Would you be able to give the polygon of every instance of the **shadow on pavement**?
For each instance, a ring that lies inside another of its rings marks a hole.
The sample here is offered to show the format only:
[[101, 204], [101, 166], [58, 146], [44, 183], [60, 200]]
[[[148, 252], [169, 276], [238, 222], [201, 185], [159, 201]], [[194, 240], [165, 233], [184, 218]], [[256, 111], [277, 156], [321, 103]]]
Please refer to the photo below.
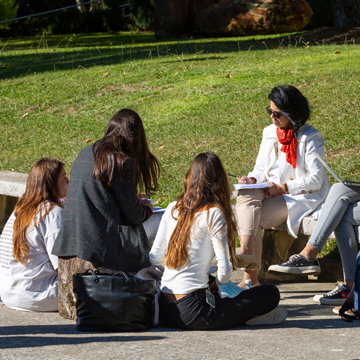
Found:
[[[145, 335], [133, 333], [128, 333], [121, 335], [102, 332], [103, 333], [87, 332], [80, 332], [76, 331], [75, 327], [70, 325], [50, 325], [36, 326], [14, 326], [0, 327], [0, 349], [38, 347], [53, 345], [72, 345], [107, 342], [134, 342], [154, 340], [160, 340], [166, 337], [153, 334]], [[48, 336], [48, 334], [52, 334], [54, 336]], [[6, 337], [1, 339], [1, 335]], [[60, 336], [62, 335], [71, 335], [69, 336]]]

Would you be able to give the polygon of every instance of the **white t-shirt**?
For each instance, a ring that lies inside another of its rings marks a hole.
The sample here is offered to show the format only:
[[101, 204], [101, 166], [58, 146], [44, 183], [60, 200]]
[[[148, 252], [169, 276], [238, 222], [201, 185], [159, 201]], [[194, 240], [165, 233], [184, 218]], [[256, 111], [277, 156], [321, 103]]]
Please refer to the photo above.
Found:
[[[15, 219], [14, 213], [11, 215], [4, 228], [0, 238], [0, 292], [1, 300], [10, 308], [18, 310], [37, 311], [58, 311], [58, 257], [51, 254], [54, 243], [62, 225], [63, 209], [56, 205], [53, 208], [40, 223], [30, 229], [27, 235], [27, 239], [29, 246], [29, 263], [25, 266], [14, 260], [12, 255], [13, 243], [13, 226]], [[42, 213], [41, 211], [36, 218], [40, 217]]]
[[[166, 293], [181, 294], [187, 294], [195, 290], [208, 287], [208, 282], [209, 278], [208, 273], [212, 259], [216, 257], [218, 268], [216, 280], [218, 284], [226, 284], [231, 276], [232, 270], [227, 239], [227, 230], [222, 211], [215, 207], [207, 211], [199, 212], [192, 228], [188, 256], [188, 262], [183, 266], [175, 270], [165, 267], [163, 276], [161, 282], [161, 291]], [[176, 226], [177, 222], [171, 215], [172, 210], [177, 202], [172, 202], [167, 208], [163, 216], [153, 245], [150, 254], [150, 262], [154, 265], [163, 265], [163, 261], [171, 235]], [[177, 210], [173, 215], [177, 218]]]

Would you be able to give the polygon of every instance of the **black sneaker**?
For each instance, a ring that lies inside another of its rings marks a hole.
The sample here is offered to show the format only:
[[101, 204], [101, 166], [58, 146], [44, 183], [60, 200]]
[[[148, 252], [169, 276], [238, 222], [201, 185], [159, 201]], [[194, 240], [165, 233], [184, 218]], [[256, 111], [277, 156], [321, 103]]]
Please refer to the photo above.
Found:
[[323, 305], [342, 305], [345, 300], [346, 300], [350, 293], [350, 288], [345, 284], [338, 284], [338, 286], [333, 290], [323, 295], [315, 295], [313, 299], [314, 301], [319, 303]]
[[308, 260], [300, 254], [295, 254], [290, 257], [288, 261], [282, 264], [278, 265], [271, 265], [268, 269], [268, 271], [281, 272], [279, 273], [297, 274], [302, 275], [317, 274], [321, 272], [321, 269], [317, 259]]

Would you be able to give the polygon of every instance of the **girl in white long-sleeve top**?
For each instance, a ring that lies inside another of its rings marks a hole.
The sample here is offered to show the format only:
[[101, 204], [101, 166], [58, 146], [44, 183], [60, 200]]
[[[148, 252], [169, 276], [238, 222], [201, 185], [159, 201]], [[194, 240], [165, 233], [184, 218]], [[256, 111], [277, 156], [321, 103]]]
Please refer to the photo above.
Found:
[[0, 237], [0, 292], [1, 298], [5, 305], [15, 310], [32, 311], [58, 311], [58, 257], [51, 254], [55, 240], [62, 226], [63, 212], [63, 206], [60, 200], [66, 197], [69, 182], [63, 164], [59, 161], [46, 158], [42, 158], [33, 165], [28, 178], [25, 192], [16, 205], [14, 210], [7, 222]]
[[[166, 326], [197, 330], [208, 330], [229, 328], [241, 325], [257, 316], [270, 313], [266, 318], [259, 316], [261, 323], [276, 323], [285, 319], [286, 315], [284, 311], [272, 311], [277, 307], [279, 300], [279, 291], [275, 286], [265, 285], [244, 291], [229, 281], [232, 271], [236, 268], [235, 247], [236, 227], [230, 201], [230, 188], [226, 174], [220, 160], [213, 152], [199, 154], [194, 160], [184, 180], [184, 189], [177, 201], [170, 204], [164, 214], [150, 254], [150, 260], [153, 265], [165, 267], [161, 283], [160, 308], [160, 321]], [[218, 268], [216, 279], [209, 275], [209, 269], [214, 256], [217, 260]]]

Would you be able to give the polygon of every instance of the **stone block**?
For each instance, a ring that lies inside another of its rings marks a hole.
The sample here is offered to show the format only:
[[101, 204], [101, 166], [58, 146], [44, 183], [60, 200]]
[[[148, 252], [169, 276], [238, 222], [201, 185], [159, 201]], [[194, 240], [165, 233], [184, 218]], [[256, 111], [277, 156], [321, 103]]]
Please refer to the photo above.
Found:
[[25, 191], [28, 175], [20, 173], [5, 171], [0, 171], [0, 233], [1, 233], [17, 202], [19, 197], [21, 197]]
[[28, 174], [24, 174], [15, 172], [4, 171], [0, 171], [0, 195], [5, 195], [15, 197], [21, 197], [25, 191]]
[[276, 0], [232, 0], [222, 4], [218, 4], [210, 6], [196, 14], [194, 20], [196, 27], [202, 35], [209, 36], [240, 36], [264, 34], [294, 32], [302, 30], [309, 22], [313, 14], [310, 5], [304, 0], [284, 0], [280, 1]]
[[6, 223], [14, 209], [15, 206], [19, 198], [10, 196], [0, 195], [0, 233], [1, 233]]

